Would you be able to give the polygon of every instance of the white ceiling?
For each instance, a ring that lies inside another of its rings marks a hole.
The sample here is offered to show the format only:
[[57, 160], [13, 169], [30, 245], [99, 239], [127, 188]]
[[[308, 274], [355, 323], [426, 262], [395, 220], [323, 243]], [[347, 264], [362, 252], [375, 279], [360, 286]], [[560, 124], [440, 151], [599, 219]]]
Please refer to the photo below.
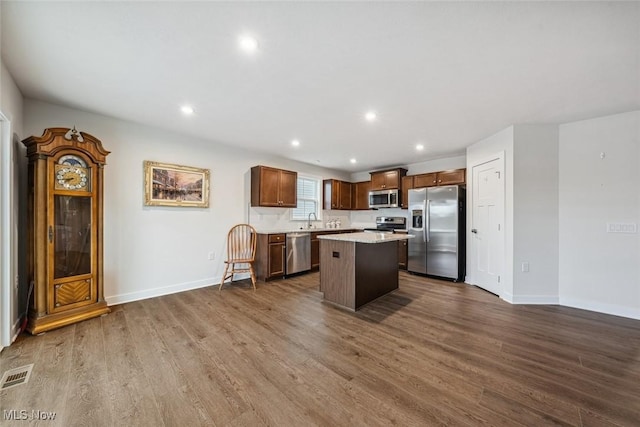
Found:
[[[3, 0], [1, 4], [2, 59], [25, 96], [171, 130], [225, 144], [250, 148], [321, 166], [353, 172], [407, 164], [463, 153], [467, 146], [514, 123], [561, 123], [640, 108], [640, 3], [558, 2], [448, 2], [54, 2], [16, 2]], [[237, 49], [237, 37], [248, 31], [260, 41], [258, 53], [250, 57]], [[370, 124], [362, 118], [367, 109], [376, 109], [380, 120]], [[185, 118], [178, 109], [186, 102], [194, 106], [197, 114]], [[418, 141], [426, 146], [421, 154], [413, 149]], [[295, 137], [302, 143], [297, 149], [289, 144]], [[353, 156], [359, 163], [348, 163]]]

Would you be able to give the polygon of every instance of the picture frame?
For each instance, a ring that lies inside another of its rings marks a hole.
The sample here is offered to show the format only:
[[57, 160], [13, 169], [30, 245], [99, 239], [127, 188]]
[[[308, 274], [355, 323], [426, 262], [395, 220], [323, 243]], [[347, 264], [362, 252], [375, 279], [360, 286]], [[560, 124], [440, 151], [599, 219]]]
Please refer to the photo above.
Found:
[[206, 169], [152, 161], [144, 161], [144, 206], [192, 207], [209, 208], [209, 192], [210, 170]]

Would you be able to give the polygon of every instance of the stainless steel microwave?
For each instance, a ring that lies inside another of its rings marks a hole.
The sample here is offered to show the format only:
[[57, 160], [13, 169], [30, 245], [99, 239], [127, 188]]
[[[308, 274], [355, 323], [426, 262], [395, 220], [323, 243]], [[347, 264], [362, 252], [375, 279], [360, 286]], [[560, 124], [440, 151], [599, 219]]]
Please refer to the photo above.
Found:
[[395, 208], [400, 207], [399, 200], [399, 189], [392, 189], [390, 190], [378, 190], [369, 192], [369, 208]]

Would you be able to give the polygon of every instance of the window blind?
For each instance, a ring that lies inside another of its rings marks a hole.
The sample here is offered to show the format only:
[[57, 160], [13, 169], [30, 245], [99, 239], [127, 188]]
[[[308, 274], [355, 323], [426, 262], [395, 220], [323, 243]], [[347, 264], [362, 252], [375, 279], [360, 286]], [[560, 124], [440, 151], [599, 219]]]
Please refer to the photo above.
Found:
[[318, 210], [319, 204], [319, 191], [320, 181], [317, 179], [299, 176], [297, 180], [297, 208], [292, 209], [291, 220], [308, 220], [310, 214], [314, 213], [319, 220], [319, 214]]

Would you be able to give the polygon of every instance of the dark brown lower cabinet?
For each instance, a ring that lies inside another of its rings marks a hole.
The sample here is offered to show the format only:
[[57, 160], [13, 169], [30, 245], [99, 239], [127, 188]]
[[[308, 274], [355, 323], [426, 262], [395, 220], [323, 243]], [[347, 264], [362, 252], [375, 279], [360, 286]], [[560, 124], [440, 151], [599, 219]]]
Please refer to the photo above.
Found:
[[403, 240], [398, 242], [398, 258], [399, 268], [407, 270], [407, 267], [408, 249], [407, 240]]
[[[277, 233], [275, 234], [258, 234], [256, 256], [254, 267], [257, 280], [266, 281], [277, 278], [281, 278], [285, 276], [286, 256], [286, 233]], [[319, 243], [318, 235], [346, 233], [352, 233], [360, 230], [348, 229], [337, 229], [311, 232], [311, 270], [318, 270], [320, 264]]]
[[318, 236], [325, 233], [317, 232], [311, 232], [311, 270], [316, 269], [320, 266], [319, 257], [319, 241]]
[[285, 249], [286, 235], [283, 233], [275, 234], [258, 234], [256, 253], [256, 257], [254, 265], [257, 280], [265, 281], [276, 278], [282, 278], [285, 274], [285, 264], [286, 258]]
[[[398, 264], [400, 269], [407, 269], [408, 255], [408, 240], [402, 240], [398, 242]], [[395, 232], [398, 233], [407, 234], [407, 232]]]

